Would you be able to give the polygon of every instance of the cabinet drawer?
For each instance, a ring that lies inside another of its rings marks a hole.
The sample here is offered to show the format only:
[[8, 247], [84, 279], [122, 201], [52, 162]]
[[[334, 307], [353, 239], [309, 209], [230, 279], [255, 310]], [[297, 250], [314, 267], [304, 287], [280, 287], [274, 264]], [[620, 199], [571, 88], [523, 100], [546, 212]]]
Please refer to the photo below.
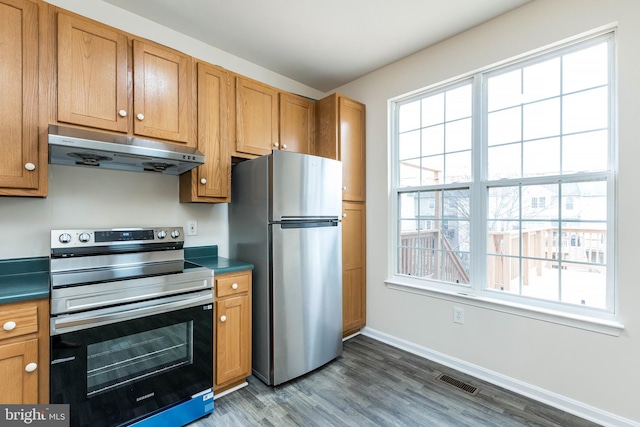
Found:
[[0, 305], [0, 340], [38, 332], [38, 314], [37, 307], [32, 307], [21, 309], [7, 310], [5, 311]]
[[249, 291], [250, 281], [250, 274], [244, 273], [242, 274], [231, 275], [227, 276], [225, 275], [215, 279], [215, 290], [217, 298], [233, 295]]

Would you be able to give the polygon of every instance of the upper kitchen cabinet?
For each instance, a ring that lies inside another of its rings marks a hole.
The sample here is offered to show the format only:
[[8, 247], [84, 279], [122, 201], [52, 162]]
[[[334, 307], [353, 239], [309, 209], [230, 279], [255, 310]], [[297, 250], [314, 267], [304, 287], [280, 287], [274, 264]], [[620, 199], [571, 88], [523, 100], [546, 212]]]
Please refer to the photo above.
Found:
[[315, 140], [315, 101], [289, 93], [281, 92], [279, 100], [279, 148], [284, 150], [307, 154], [312, 154]]
[[134, 84], [134, 134], [186, 143], [193, 139], [192, 126], [195, 120], [192, 116], [193, 107], [192, 102], [193, 79], [192, 58], [177, 51], [149, 42], [137, 40], [133, 40]]
[[315, 155], [341, 160], [343, 164], [343, 201], [365, 201], [366, 197], [365, 172], [365, 155], [366, 151], [365, 128], [365, 105], [338, 94], [333, 94], [316, 102], [316, 140]]
[[197, 65], [198, 107], [198, 138], [197, 147], [205, 156], [205, 164], [180, 176], [180, 202], [191, 202], [228, 203], [230, 198], [231, 159], [229, 153], [229, 134], [230, 98], [232, 78], [226, 70], [199, 61]]
[[58, 121], [91, 127], [126, 133], [129, 128], [130, 109], [128, 91], [128, 40], [126, 36], [111, 29], [88, 20], [58, 12], [58, 45], [57, 58], [58, 80]]
[[0, 80], [3, 84], [0, 120], [0, 145], [2, 152], [0, 159], [0, 195], [21, 196], [46, 196], [47, 161], [46, 139], [40, 140], [38, 131], [39, 113], [39, 4], [26, 0], [0, 0]]
[[152, 42], [135, 39], [127, 34], [97, 22], [60, 10], [57, 13], [57, 91], [57, 121], [83, 126], [195, 145], [195, 111], [193, 95], [193, 59], [189, 56]]
[[235, 118], [235, 147], [232, 147], [233, 155], [240, 157], [252, 157], [264, 155], [271, 153], [272, 149], [278, 149], [278, 89], [256, 81], [236, 75]]

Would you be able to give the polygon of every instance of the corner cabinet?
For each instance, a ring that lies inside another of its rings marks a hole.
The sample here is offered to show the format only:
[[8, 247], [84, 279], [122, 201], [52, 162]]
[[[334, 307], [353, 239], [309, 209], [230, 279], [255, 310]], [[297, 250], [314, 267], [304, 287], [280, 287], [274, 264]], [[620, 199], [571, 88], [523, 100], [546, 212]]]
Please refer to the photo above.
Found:
[[313, 154], [342, 161], [343, 169], [343, 191], [342, 195], [343, 205], [343, 249], [343, 337], [357, 332], [366, 324], [366, 175], [365, 105], [337, 93], [335, 93], [316, 102], [316, 142]]
[[197, 65], [197, 109], [198, 113], [197, 140], [197, 147], [205, 156], [205, 164], [185, 173], [180, 176], [180, 202], [230, 203], [231, 158], [229, 152], [229, 131], [230, 99], [232, 78], [226, 70], [200, 61]]
[[193, 92], [193, 58], [174, 50], [149, 41], [137, 39], [113, 28], [66, 11], [51, 8], [51, 14], [58, 43], [49, 47], [56, 52], [57, 87], [53, 91], [56, 117], [50, 117], [52, 121], [165, 140], [195, 146], [195, 112]]
[[49, 352], [48, 325], [49, 315], [48, 300], [31, 301], [11, 303], [0, 305], [0, 379], [2, 383], [0, 390], [0, 404], [46, 404], [49, 400]]
[[251, 375], [252, 364], [251, 359], [251, 326], [252, 300], [251, 296], [252, 272], [248, 270], [239, 272], [221, 274], [215, 276], [214, 343], [214, 393], [219, 393], [245, 383], [247, 377]]
[[0, 195], [19, 196], [46, 196], [47, 186], [47, 154], [46, 135], [40, 140], [38, 130], [39, 114], [39, 4], [28, 0], [0, 0], [0, 62], [0, 79], [3, 83], [2, 104], [2, 113], [0, 117], [1, 140], [2, 154], [0, 158]]

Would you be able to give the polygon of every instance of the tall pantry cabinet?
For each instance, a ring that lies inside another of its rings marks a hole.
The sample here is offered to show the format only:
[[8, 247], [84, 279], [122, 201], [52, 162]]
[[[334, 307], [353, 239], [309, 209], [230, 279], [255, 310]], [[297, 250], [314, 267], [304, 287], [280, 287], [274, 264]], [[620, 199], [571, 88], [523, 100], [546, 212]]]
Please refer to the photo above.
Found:
[[336, 93], [316, 102], [316, 140], [315, 155], [341, 160], [343, 164], [343, 216], [342, 220], [343, 232], [343, 336], [348, 336], [359, 331], [366, 323], [366, 202], [365, 165], [366, 159], [365, 116], [365, 105]]

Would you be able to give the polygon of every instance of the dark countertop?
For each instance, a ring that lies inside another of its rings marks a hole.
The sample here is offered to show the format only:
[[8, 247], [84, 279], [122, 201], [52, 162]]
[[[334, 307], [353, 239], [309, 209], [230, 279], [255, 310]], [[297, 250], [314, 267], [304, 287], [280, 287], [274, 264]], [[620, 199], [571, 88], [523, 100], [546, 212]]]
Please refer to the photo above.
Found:
[[197, 247], [185, 248], [185, 259], [188, 261], [214, 270], [214, 274], [220, 274], [254, 269], [252, 264], [241, 261], [226, 258], [218, 256], [218, 250], [217, 246], [203, 246]]
[[[22, 301], [49, 298], [50, 293], [49, 274], [49, 257], [39, 257], [37, 258], [24, 258], [0, 260], [0, 304]], [[216, 245], [185, 248], [185, 260], [214, 270], [214, 274], [219, 274], [254, 269], [252, 264], [218, 256], [218, 247]]]
[[22, 301], [49, 298], [49, 261], [48, 257], [41, 257], [37, 258], [27, 258], [0, 260], [0, 304]]

